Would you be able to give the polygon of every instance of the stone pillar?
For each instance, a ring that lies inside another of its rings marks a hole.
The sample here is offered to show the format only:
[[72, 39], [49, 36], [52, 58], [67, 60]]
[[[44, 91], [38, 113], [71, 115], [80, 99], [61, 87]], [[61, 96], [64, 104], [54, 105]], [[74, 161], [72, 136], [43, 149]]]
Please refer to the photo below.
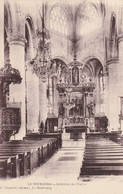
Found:
[[100, 113], [100, 88], [99, 79], [98, 75], [95, 79], [96, 83], [96, 87], [95, 90], [97, 91], [94, 91], [94, 96], [95, 94], [94, 99], [96, 99], [95, 106], [96, 104], [95, 109], [95, 116], [98, 116]]
[[4, 66], [4, 0], [1, 0], [0, 3], [0, 68]]
[[57, 85], [57, 81], [56, 77], [53, 77], [53, 112], [56, 117], [58, 117], [58, 99], [59, 95], [57, 89], [56, 90]]
[[18, 102], [18, 107], [20, 103], [21, 113], [21, 127], [18, 134], [17, 134], [15, 138], [18, 139], [22, 139], [25, 135], [26, 134], [25, 119], [26, 114], [25, 107], [25, 39], [16, 37], [12, 37], [8, 39], [10, 51], [10, 64], [11, 64], [13, 68], [15, 68], [19, 70], [22, 78], [22, 80], [21, 84], [11, 84], [10, 87], [10, 102]]
[[123, 96], [123, 89], [122, 85], [123, 77], [123, 37], [120, 37], [119, 42], [119, 58], [118, 73], [118, 90], [119, 96]]
[[53, 96], [52, 92], [53, 94], [52, 85], [52, 78], [48, 78], [49, 80], [48, 79], [48, 83], [47, 87], [48, 91], [47, 90], [48, 94], [47, 92], [48, 96], [47, 95], [48, 99], [47, 97], [48, 104], [48, 116], [49, 118], [52, 114], [53, 116]]
[[106, 70], [104, 73], [104, 111], [105, 115], [109, 120], [109, 74]]
[[40, 78], [39, 89], [39, 101], [40, 113], [40, 117], [39, 122], [41, 123], [42, 120], [44, 124], [45, 126], [46, 117], [47, 119], [48, 108], [47, 93], [47, 82], [43, 83]]
[[119, 115], [118, 106], [118, 79], [119, 79], [118, 76], [118, 62], [117, 64], [115, 60], [113, 64], [113, 62], [112, 60], [110, 64], [108, 64], [109, 68], [109, 130], [112, 131], [117, 131], [119, 127], [119, 122], [118, 113]]
[[[123, 88], [122, 84], [123, 82], [123, 34], [119, 39], [119, 62], [117, 75], [118, 77], [118, 96], [119, 100], [118, 107], [118, 114], [120, 114], [121, 107], [120, 106], [120, 97], [123, 97]], [[121, 120], [121, 129], [123, 132], [123, 120]]]
[[26, 80], [26, 112], [27, 118], [26, 116], [27, 131], [36, 132], [38, 132], [39, 126], [39, 78], [34, 74], [32, 74], [31, 69], [30, 67], [29, 69], [29, 64], [27, 63]]

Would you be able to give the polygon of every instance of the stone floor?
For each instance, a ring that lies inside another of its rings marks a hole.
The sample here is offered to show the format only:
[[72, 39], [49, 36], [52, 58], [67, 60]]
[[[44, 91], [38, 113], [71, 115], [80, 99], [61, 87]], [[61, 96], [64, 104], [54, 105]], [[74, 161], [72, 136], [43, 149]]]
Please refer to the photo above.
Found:
[[77, 141], [71, 140], [70, 141], [69, 134], [63, 134], [63, 145], [61, 149], [51, 158], [44, 164], [39, 168], [30, 176], [27, 177], [14, 179], [6, 181], [1, 181], [0, 184], [0, 193], [11, 194], [17, 193], [24, 194], [24, 193], [28, 194], [34, 194], [32, 193], [39, 194], [61, 194], [80, 194], [78, 193], [85, 194], [122, 194], [123, 192], [123, 176], [101, 176], [79, 177], [80, 171], [82, 164], [84, 150], [85, 142], [84, 134], [82, 139]]
[[62, 147], [58, 152], [54, 154], [54, 156], [50, 159], [38, 169], [36, 170], [30, 178], [39, 179], [45, 179], [49, 181], [54, 180], [54, 181], [59, 180], [59, 181], [64, 180], [70, 180], [68, 179], [75, 181], [79, 178], [80, 170], [81, 164], [82, 166], [83, 152], [84, 154], [85, 140], [83, 135], [83, 139], [76, 141], [72, 140], [69, 138], [69, 134], [63, 134], [63, 143]]

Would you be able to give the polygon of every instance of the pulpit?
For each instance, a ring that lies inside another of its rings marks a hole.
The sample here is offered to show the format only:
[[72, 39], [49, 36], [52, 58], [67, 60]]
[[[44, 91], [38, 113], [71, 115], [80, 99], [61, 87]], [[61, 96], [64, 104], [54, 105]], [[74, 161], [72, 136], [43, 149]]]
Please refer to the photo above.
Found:
[[0, 126], [2, 138], [5, 140], [3, 141], [9, 141], [9, 140], [12, 134], [13, 135], [14, 135], [18, 133], [21, 123], [21, 119], [20, 108], [10, 107], [12, 108], [4, 107], [0, 109]]

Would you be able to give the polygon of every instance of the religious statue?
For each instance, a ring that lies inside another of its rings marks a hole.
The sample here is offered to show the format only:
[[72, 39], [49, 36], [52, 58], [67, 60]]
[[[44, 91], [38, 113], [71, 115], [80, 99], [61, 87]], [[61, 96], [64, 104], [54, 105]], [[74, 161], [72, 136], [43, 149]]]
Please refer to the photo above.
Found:
[[53, 60], [52, 65], [52, 71], [55, 73], [56, 72], [57, 64], [55, 60]]
[[87, 105], [89, 116], [89, 117], [94, 116], [94, 103], [92, 101]]
[[64, 108], [63, 103], [60, 103], [59, 110], [59, 117], [63, 117], [65, 114], [65, 106]]
[[62, 73], [62, 64], [60, 62], [57, 67], [57, 75], [59, 79]]
[[76, 67], [75, 66], [72, 70], [72, 79], [73, 85], [78, 85], [79, 83], [79, 69]]

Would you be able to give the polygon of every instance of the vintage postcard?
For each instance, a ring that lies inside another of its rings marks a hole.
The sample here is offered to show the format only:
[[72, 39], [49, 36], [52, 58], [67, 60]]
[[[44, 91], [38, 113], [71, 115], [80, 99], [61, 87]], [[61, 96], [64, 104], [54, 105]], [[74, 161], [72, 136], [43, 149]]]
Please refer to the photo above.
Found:
[[123, 7], [123, 0], [116, 0], [44, 0], [1, 0], [0, 3], [0, 193], [5, 194], [12, 193], [39, 194], [123, 194], [123, 95]]

